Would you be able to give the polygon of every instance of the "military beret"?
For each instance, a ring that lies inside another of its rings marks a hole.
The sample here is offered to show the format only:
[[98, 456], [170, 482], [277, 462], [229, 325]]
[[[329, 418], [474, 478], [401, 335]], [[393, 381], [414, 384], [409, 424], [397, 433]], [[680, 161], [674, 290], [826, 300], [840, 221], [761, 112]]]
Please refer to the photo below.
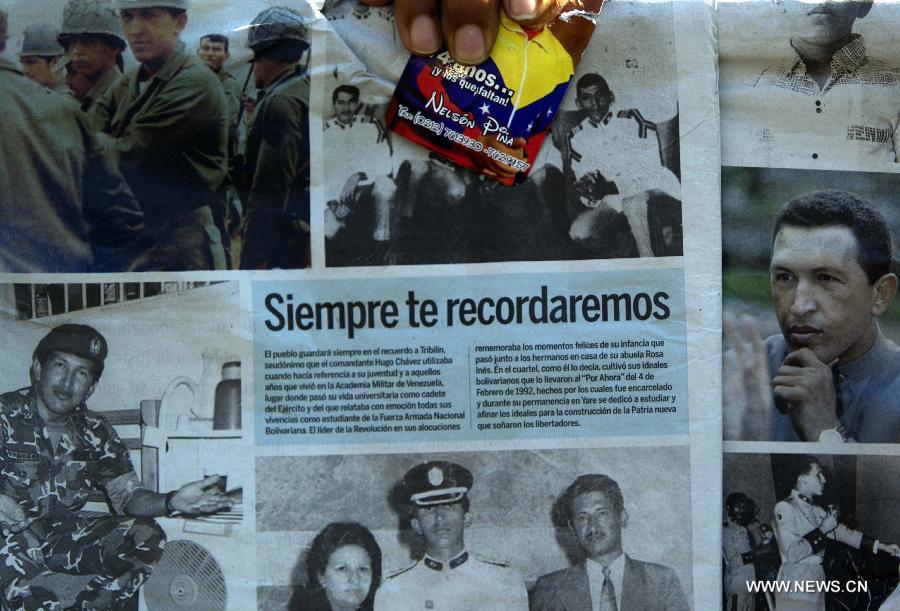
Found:
[[108, 351], [107, 341], [100, 333], [90, 326], [77, 324], [64, 324], [54, 328], [40, 341], [35, 350], [34, 355], [42, 364], [50, 353], [55, 351], [74, 355], [92, 362], [97, 366], [98, 372], [102, 371]]
[[426, 506], [455, 503], [464, 498], [473, 485], [473, 477], [470, 471], [458, 464], [444, 461], [432, 461], [418, 465], [407, 472], [403, 480], [403, 485], [411, 504], [415, 506]]

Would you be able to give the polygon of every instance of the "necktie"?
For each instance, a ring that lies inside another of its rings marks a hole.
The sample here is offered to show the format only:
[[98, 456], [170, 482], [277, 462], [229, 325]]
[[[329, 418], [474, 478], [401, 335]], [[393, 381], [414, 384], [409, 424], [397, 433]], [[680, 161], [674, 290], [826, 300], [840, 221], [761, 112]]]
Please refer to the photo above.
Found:
[[611, 579], [610, 571], [609, 567], [604, 566], [602, 570], [604, 578], [603, 584], [600, 597], [601, 601], [600, 607], [600, 611], [618, 611], [617, 607], [616, 598], [615, 587]]

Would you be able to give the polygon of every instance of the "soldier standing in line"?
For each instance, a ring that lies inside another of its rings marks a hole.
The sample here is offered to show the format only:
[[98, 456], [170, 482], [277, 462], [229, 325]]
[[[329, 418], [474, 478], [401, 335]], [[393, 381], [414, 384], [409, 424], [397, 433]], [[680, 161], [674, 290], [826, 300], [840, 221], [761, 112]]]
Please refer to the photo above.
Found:
[[225, 269], [225, 257], [220, 234], [214, 223], [212, 209], [227, 173], [227, 103], [218, 78], [197, 59], [187, 54], [179, 36], [187, 24], [187, 0], [118, 0], [123, 30], [139, 66], [125, 74], [98, 104], [104, 132], [112, 137], [122, 172], [144, 211], [145, 229], [136, 271], [167, 271]]
[[262, 11], [254, 20], [248, 32], [248, 45], [254, 52], [253, 71], [259, 95], [257, 104], [248, 132], [247, 143], [246, 184], [250, 184], [242, 230], [241, 269], [300, 268], [309, 265], [309, 87], [306, 64], [303, 60], [311, 46], [304, 16], [289, 8], [275, 7]]
[[[166, 515], [211, 513], [231, 506], [231, 501], [216, 488], [222, 477], [212, 476], [164, 494], [145, 489], [134, 471], [127, 449], [106, 419], [99, 413], [88, 410], [85, 405], [101, 377], [108, 350], [106, 339], [92, 327], [67, 323], [51, 330], [35, 347], [30, 371], [32, 383], [29, 388], [0, 395], [0, 520], [0, 607], [20, 610], [59, 609], [58, 594], [30, 582], [40, 574], [63, 573], [94, 576], [73, 604], [73, 609], [119, 609], [137, 593], [163, 552], [165, 534], [152, 517]], [[104, 490], [117, 515], [81, 512], [92, 490]]]
[[[118, 258], [124, 249], [138, 236], [142, 226], [142, 216], [137, 203], [118, 171], [104, 158], [84, 116], [70, 96], [57, 95], [24, 77], [11, 62], [0, 56], [0, 108], [4, 114], [0, 126], [0, 226], [0, 271], [21, 273], [123, 271], [128, 263]], [[4, 50], [6, 39], [6, 14], [0, 9], [0, 54]]]
[[91, 118], [94, 113], [93, 109], [97, 102], [121, 77], [123, 64], [122, 53], [127, 46], [122, 30], [119, 16], [111, 0], [69, 0], [63, 11], [63, 23], [57, 40], [66, 51], [65, 61], [70, 71], [67, 82], [72, 93], [81, 104], [81, 108]]
[[19, 53], [19, 58], [23, 74], [33, 81], [47, 88], [60, 93], [68, 93], [61, 69], [60, 59], [65, 52], [57, 41], [57, 32], [48, 25], [36, 25], [24, 29], [21, 49]]
[[414, 611], [425, 609], [444, 611], [468, 611], [472, 609], [493, 609], [507, 611], [528, 610], [528, 598], [522, 575], [505, 563], [480, 557], [467, 550], [464, 540], [465, 529], [471, 522], [468, 493], [474, 482], [472, 472], [458, 464], [444, 461], [434, 461], [420, 464], [408, 471], [403, 478], [403, 490], [411, 510], [411, 528], [424, 539], [426, 553], [422, 559], [388, 577], [377, 591], [374, 604], [375, 611]]

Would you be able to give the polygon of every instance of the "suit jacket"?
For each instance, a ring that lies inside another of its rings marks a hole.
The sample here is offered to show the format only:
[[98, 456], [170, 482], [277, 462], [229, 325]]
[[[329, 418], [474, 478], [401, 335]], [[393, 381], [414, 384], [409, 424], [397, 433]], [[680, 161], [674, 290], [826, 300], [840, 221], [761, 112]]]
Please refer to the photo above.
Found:
[[[663, 565], [635, 560], [626, 555], [621, 597], [620, 611], [655, 611], [663, 609], [667, 611], [687, 611], [689, 607], [677, 577], [671, 568]], [[590, 592], [587, 573], [584, 562], [543, 576], [536, 582], [532, 593], [530, 611], [592, 611]]]

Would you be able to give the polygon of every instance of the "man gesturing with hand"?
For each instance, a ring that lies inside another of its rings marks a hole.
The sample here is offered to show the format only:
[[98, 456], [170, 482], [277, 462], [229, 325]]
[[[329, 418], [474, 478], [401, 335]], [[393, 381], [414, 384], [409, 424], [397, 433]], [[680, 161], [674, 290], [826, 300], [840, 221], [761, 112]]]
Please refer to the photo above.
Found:
[[890, 233], [883, 215], [869, 203], [853, 193], [835, 190], [809, 192], [791, 200], [781, 209], [775, 222], [770, 270], [773, 304], [782, 334], [764, 341], [772, 380], [774, 404], [773, 438], [778, 441], [855, 441], [888, 443], [900, 440], [900, 349], [881, 334], [877, 320], [888, 308], [897, 292], [898, 280], [891, 270], [893, 247]]

